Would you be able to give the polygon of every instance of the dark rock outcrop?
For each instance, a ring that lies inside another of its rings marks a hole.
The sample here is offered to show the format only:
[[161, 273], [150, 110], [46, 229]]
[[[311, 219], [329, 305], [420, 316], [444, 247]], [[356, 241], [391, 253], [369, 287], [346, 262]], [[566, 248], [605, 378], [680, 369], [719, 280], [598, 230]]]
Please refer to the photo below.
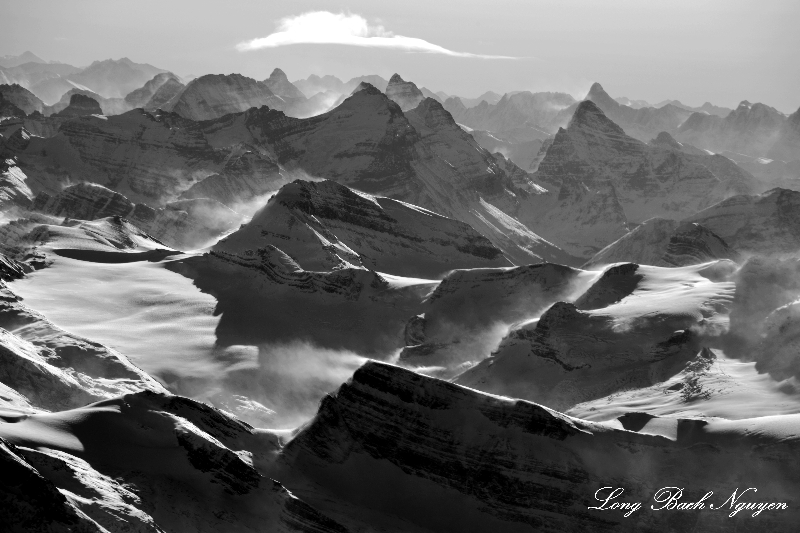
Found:
[[103, 111], [97, 101], [90, 97], [85, 96], [81, 94], [73, 94], [70, 99], [69, 106], [63, 110], [53, 115], [62, 118], [69, 118], [87, 115], [102, 115]]

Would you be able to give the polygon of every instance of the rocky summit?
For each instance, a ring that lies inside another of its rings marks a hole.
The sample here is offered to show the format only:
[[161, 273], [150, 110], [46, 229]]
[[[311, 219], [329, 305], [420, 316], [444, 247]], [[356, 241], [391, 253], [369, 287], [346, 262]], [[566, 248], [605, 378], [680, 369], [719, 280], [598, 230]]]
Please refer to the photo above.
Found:
[[398, 104], [403, 111], [406, 111], [415, 108], [425, 97], [413, 82], [407, 82], [402, 79], [399, 74], [394, 74], [390, 79], [385, 91], [385, 94], [393, 101]]

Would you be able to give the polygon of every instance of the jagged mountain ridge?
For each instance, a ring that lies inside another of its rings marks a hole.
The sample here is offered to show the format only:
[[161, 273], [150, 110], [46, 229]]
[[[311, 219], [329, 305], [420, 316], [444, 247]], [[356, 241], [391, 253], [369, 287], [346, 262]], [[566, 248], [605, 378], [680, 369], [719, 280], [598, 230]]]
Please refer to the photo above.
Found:
[[362, 195], [332, 181], [316, 183], [297, 180], [283, 187], [253, 218], [248, 224], [214, 246], [214, 250], [243, 256], [265, 245], [273, 245], [289, 255], [305, 271], [328, 271], [354, 267], [365, 268], [407, 277], [434, 278], [454, 268], [470, 268], [511, 265], [500, 250], [466, 224], [392, 199]]
[[516, 142], [547, 139], [554, 131], [550, 124], [560, 111], [574, 104], [575, 100], [569, 94], [548, 92], [536, 93], [524, 91], [513, 94], [506, 94], [494, 105], [484, 99], [474, 107], [467, 107], [460, 99], [453, 97], [444, 102], [444, 106], [453, 116], [457, 122], [478, 130], [487, 130]]
[[[680, 430], [666, 438], [653, 434], [621, 417], [623, 431], [574, 419], [533, 403], [487, 395], [385, 364], [370, 362], [357, 371], [350, 382], [322, 401], [318, 415], [280, 451], [276, 472], [294, 492], [345, 524], [364, 527], [355, 510], [366, 506], [374, 513], [367, 521], [373, 527], [396, 525], [398, 515], [421, 530], [500, 531], [562, 531], [576, 528], [591, 531], [662, 531], [669, 526], [666, 514], [598, 515], [587, 509], [586, 487], [607, 486], [609, 478], [621, 481], [632, 498], [646, 500], [657, 488], [662, 471], [682, 487], [695, 487], [698, 473], [693, 461], [705, 463], [704, 479], [718, 488], [724, 499], [737, 485], [740, 468], [785, 499], [788, 495], [775, 488], [775, 476], [791, 476], [778, 465], [765, 472], [769, 459], [723, 443], [715, 434], [729, 423], [671, 419], [651, 419]], [[725, 528], [727, 513], [689, 513], [680, 527]], [[771, 527], [789, 532], [793, 518], [773, 513]], [[737, 423], [737, 433], [752, 423], [772, 427], [767, 421]], [[777, 453], [789, 458], [796, 444], [788, 444]], [[449, 413], [457, 418], [443, 426], [441, 419]], [[787, 416], [784, 423], [795, 424], [796, 417]], [[676, 455], [687, 460], [674, 464]]]
[[278, 111], [263, 108], [224, 118], [206, 126], [207, 136], [212, 145], [222, 147], [236, 142], [267, 147], [280, 164], [290, 169], [301, 169], [313, 176], [331, 179], [365, 192], [395, 198], [468, 223], [488, 238], [515, 262], [539, 261], [535, 257], [569, 259], [554, 246], [540, 238], [491, 202], [516, 203], [526, 192], [515, 186], [489, 153], [481, 149], [474, 140], [457, 125], [437, 101], [426, 99], [417, 107], [404, 114], [397, 105], [372, 86], [365, 85], [340, 105], [327, 113], [306, 119], [293, 119]]
[[[761, 103], [753, 103], [743, 101], [737, 108], [723, 118], [717, 116], [696, 113], [691, 116], [680, 126], [675, 135], [680, 140], [717, 152], [728, 151], [746, 154], [752, 156], [766, 156], [777, 141], [782, 128], [786, 122], [786, 117], [775, 109]], [[800, 152], [795, 152], [793, 159], [800, 158]]]
[[[519, 214], [520, 221], [558, 243], [575, 243], [580, 247], [575, 255], [586, 254], [595, 243], [602, 244], [595, 252], [626, 233], [625, 224], [629, 222], [637, 223], [654, 216], [681, 219], [734, 194], [754, 190], [754, 177], [723, 157], [687, 153], [683, 146], [671, 146], [668, 141], [647, 145], [629, 136], [588, 99], [579, 105], [567, 129], [561, 129], [550, 144], [533, 177], [541, 185], [562, 197], [569, 191], [586, 191], [581, 194], [598, 194], [609, 206], [600, 208], [598, 215], [618, 221], [605, 234], [597, 232], [596, 224], [586, 234], [583, 227], [556, 225], [546, 216], [556, 208], [531, 210], [530, 218]], [[561, 203], [555, 216], [566, 216], [577, 208]], [[540, 195], [540, 202], [553, 201], [552, 196]]]

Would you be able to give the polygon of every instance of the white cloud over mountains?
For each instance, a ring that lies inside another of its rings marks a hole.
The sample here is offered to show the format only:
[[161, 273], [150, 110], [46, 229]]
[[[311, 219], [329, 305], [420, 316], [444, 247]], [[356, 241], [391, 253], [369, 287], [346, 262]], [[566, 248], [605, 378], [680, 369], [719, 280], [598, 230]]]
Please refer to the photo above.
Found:
[[295, 44], [335, 44], [403, 50], [410, 52], [431, 53], [458, 57], [492, 59], [517, 59], [509, 56], [488, 55], [454, 51], [418, 38], [396, 35], [381, 25], [371, 24], [362, 16], [355, 14], [333, 13], [325, 11], [316, 11], [280, 19], [275, 32], [265, 37], [239, 43], [236, 48], [240, 51], [246, 51], [284, 46]]

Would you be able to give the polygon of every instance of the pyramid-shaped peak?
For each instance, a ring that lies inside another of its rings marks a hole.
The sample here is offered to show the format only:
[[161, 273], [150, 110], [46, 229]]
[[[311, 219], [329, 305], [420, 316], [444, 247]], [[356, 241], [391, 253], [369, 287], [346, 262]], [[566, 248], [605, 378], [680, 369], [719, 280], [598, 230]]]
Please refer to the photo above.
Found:
[[288, 80], [288, 79], [284, 71], [283, 71], [279, 68], [275, 68], [272, 72], [269, 78], [271, 80]]
[[585, 100], [579, 103], [568, 126], [567, 131], [582, 130], [593, 130], [616, 135], [625, 136], [624, 130], [606, 116], [596, 103], [590, 100]]
[[594, 101], [599, 104], [604, 106], [607, 105], [611, 105], [612, 101], [615, 105], [617, 103], [611, 97], [603, 88], [599, 83], [595, 82], [591, 87], [585, 99]]
[[590, 95], [596, 94], [597, 95], [603, 94], [601, 95], [608, 95], [608, 93], [607, 93], [599, 82], [594, 82], [590, 88], [590, 89], [587, 95], [587, 99]]
[[587, 117], [592, 116], [600, 116], [605, 118], [605, 116], [601, 109], [594, 102], [590, 100], [584, 100], [579, 103], [573, 115], [573, 121], [578, 120], [582, 120]]
[[399, 74], [395, 73], [390, 79], [389, 81], [389, 85], [405, 83], [405, 81]]

